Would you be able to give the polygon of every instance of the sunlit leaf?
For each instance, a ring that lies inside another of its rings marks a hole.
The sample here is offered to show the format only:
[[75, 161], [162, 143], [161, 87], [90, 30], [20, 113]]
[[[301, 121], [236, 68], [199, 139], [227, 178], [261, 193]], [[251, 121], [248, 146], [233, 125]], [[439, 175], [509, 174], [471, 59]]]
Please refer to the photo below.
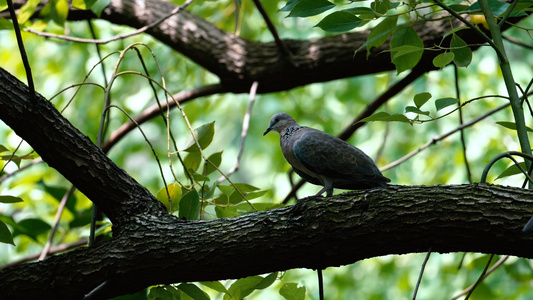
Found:
[[256, 289], [264, 289], [268, 287], [274, 283], [277, 277], [278, 273], [276, 272], [270, 274], [264, 278], [257, 284]]
[[183, 283], [178, 286], [179, 290], [184, 293], [188, 296], [195, 300], [209, 300], [210, 298], [207, 294], [195, 285], [190, 283]]
[[[495, 123], [497, 124], [504, 127], [508, 129], [515, 130], [516, 130], [516, 123], [512, 122], [504, 121], [499, 121]], [[526, 130], [530, 132], [533, 132], [533, 129], [529, 128], [531, 127], [526, 126]]]
[[202, 161], [202, 157], [200, 152], [198, 151], [193, 151], [188, 153], [185, 157], [183, 161], [186, 168], [191, 170], [194, 172], [198, 169]]
[[320, 28], [325, 31], [335, 33], [347, 32], [359, 26], [366, 22], [361, 19], [350, 13], [343, 11], [337, 11], [327, 16], [323, 19], [315, 26]]
[[351, 14], [359, 16], [359, 18], [366, 20], [371, 19], [373, 19], [377, 17], [377, 13], [372, 9], [368, 7], [354, 7], [354, 8], [343, 10], [350, 13], [352, 13]]
[[21, 25], [28, 21], [29, 19], [35, 12], [36, 7], [40, 4], [40, 0], [28, 0], [21, 8], [17, 14], [17, 19], [19, 23]]
[[250, 277], [242, 278], [237, 280], [229, 287], [228, 292], [224, 297], [224, 299], [242, 299], [252, 293], [256, 289], [258, 284], [264, 279], [260, 276], [252, 276]]
[[280, 9], [278, 10], [281, 11], [291, 11], [297, 3], [301, 1], [299, 0], [288, 0], [286, 4]]
[[382, 121], [388, 122], [397, 121], [407, 123], [411, 123], [411, 122], [405, 115], [401, 114], [392, 114], [392, 115], [386, 112], [379, 112], [377, 113], [372, 115], [360, 121], [361, 122]]
[[454, 53], [448, 52], [443, 52], [445, 53], [441, 53], [434, 58], [433, 61], [433, 65], [438, 68], [443, 68], [452, 62], [455, 56]]
[[[509, 7], [510, 3], [503, 2], [496, 0], [487, 0], [490, 8], [492, 12], [495, 16], [499, 16], [503, 14]], [[479, 12], [481, 9], [479, 2], [475, 2], [475, 3], [471, 5], [468, 9], [465, 10], [465, 12]]]
[[414, 102], [417, 108], [419, 108], [423, 106], [432, 96], [429, 92], [424, 92], [422, 93], [416, 94], [414, 97]]
[[440, 98], [435, 101], [435, 106], [437, 111], [439, 111], [449, 106], [454, 105], [458, 103], [458, 99], [454, 98]]
[[279, 292], [281, 296], [287, 300], [304, 300], [305, 298], [306, 289], [305, 286], [298, 287], [298, 283], [284, 283]]
[[[209, 146], [213, 139], [215, 131], [214, 122], [205, 124], [193, 130], [194, 135], [195, 135], [199, 145], [200, 145], [201, 149], [205, 149]], [[196, 144], [192, 134], [188, 138], [185, 143], [184, 151], [191, 152], [199, 151], [198, 147]]]
[[239, 215], [238, 211], [237, 213], [237, 208], [232, 206], [230, 207], [226, 207], [216, 206], [215, 209], [216, 214], [217, 218], [226, 218], [235, 217]]
[[188, 220], [194, 220], [198, 219], [200, 209], [200, 205], [199, 196], [196, 190], [193, 189], [181, 197], [179, 204], [179, 217], [184, 218]]
[[29, 219], [24, 219], [18, 222], [16, 227], [13, 232], [13, 236], [16, 236], [22, 234], [32, 238], [33, 240], [38, 241], [38, 236], [50, 230], [51, 226], [47, 223], [40, 219], [34, 218], [27, 218]]
[[396, 67], [398, 74], [404, 71], [412, 68], [417, 65], [421, 58], [424, 50], [424, 46], [423, 42], [414, 30], [412, 26], [402, 26], [393, 33], [390, 44], [391, 54], [392, 61]]
[[22, 199], [18, 197], [6, 195], [0, 195], [0, 202], [3, 203], [12, 203], [23, 202], [23, 199]]
[[147, 296], [147, 299], [152, 300], [150, 299], [159, 300], [172, 300], [174, 299], [172, 293], [168, 291], [165, 287], [161, 286], [154, 286], [156, 287], [151, 287]]
[[[159, 190], [156, 196], [156, 198], [166, 206], [169, 212], [173, 212], [178, 210], [180, 201], [182, 194], [182, 190], [180, 185], [176, 183], [172, 183]], [[168, 194], [166, 193], [168, 188]], [[170, 194], [170, 199], [168, 198]]]
[[390, 16], [392, 17], [387, 17], [382, 20], [377, 26], [373, 28], [367, 38], [367, 40], [360, 48], [355, 51], [357, 53], [361, 48], [366, 47], [367, 51], [367, 59], [370, 54], [370, 50], [374, 47], [378, 47], [382, 45], [392, 34], [397, 24], [398, 16]]
[[465, 41], [455, 34], [453, 34], [451, 40], [450, 44], [451, 48], [451, 52], [455, 55], [453, 61], [457, 67], [467, 67], [471, 63], [472, 59], [472, 52], [470, 48]]
[[301, 0], [294, 6], [288, 16], [289, 17], [308, 17], [316, 15], [335, 7], [336, 5], [326, 0]]
[[[505, 170], [499, 175], [497, 176], [496, 180], [507, 177], [519, 174], [523, 174], [519, 167], [515, 164], [513, 164]], [[527, 167], [524, 162], [522, 162], [518, 164], [525, 170], [527, 170]]]
[[430, 112], [428, 111], [423, 111], [416, 107], [412, 106], [408, 106], [405, 108], [405, 112], [409, 112], [424, 115], [430, 115]]
[[15, 245], [13, 240], [13, 236], [4, 222], [0, 221], [0, 242], [3, 243]]
[[222, 159], [222, 152], [216, 152], [208, 157], [208, 159], [211, 163], [204, 164], [204, 169], [201, 174], [204, 175], [208, 175], [215, 171], [217, 169], [211, 164], [213, 164], [217, 167], [219, 167], [221, 163]]
[[201, 282], [199, 283], [210, 288], [221, 293], [226, 293], [227, 291], [227, 290], [223, 284], [218, 281], [211, 281], [207, 282]]

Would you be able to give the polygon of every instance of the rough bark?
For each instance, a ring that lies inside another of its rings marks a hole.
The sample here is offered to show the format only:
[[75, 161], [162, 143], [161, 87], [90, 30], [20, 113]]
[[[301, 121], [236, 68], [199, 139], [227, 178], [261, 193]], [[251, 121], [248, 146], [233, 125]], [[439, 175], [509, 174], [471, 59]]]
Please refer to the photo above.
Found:
[[19, 265], [0, 270], [0, 289], [3, 299], [31, 299], [35, 298], [78, 299], [97, 288], [93, 298], [103, 299], [133, 292], [154, 284], [226, 279], [296, 268], [320, 268], [348, 264], [363, 259], [390, 254], [402, 254], [425, 251], [431, 247], [434, 252], [466, 251], [514, 255], [532, 259], [533, 235], [520, 231], [533, 211], [533, 191], [493, 185], [423, 186], [390, 186], [386, 188], [349, 193], [329, 198], [309, 197], [293, 206], [232, 218], [209, 221], [183, 221], [165, 213], [165, 208], [142, 187], [111, 161], [85, 136], [78, 131], [48, 102], [39, 95], [36, 105], [29, 103], [27, 87], [0, 68], [0, 118], [36, 149], [46, 162], [70, 180], [108, 215], [113, 222], [113, 239], [90, 248], [83, 248], [38, 262]]
[[[378, 73], [396, 69], [391, 60], [390, 53], [385, 51], [390, 49], [389, 40], [381, 46], [373, 49], [368, 57], [365, 49], [355, 53], [366, 41], [370, 30], [365, 30], [307, 40], [282, 39], [282, 41], [291, 54], [287, 55], [273, 42], [250, 41], [230, 33], [225, 32], [198, 16], [184, 10], [149, 29], [145, 32], [161, 41], [219, 77], [221, 83], [228, 92], [239, 93], [248, 92], [253, 81], [258, 81], [258, 93], [283, 91], [312, 83], [329, 81], [349, 77]], [[163, 0], [112, 0], [99, 18], [107, 20], [111, 23], [139, 28], [150, 25], [173, 10], [177, 5]], [[444, 37], [450, 30], [465, 25], [447, 18], [415, 24], [414, 28], [424, 43], [424, 47], [431, 48], [437, 45], [447, 48], [449, 38]], [[455, 32], [475, 50], [484, 42], [473, 30], [467, 29]], [[443, 51], [426, 51], [418, 64], [418, 68], [427, 71], [435, 69], [431, 60]], [[91, 11], [72, 10], [69, 15], [70, 19], [77, 20], [97, 18]], [[26, 2], [20, 0], [19, 5]]]

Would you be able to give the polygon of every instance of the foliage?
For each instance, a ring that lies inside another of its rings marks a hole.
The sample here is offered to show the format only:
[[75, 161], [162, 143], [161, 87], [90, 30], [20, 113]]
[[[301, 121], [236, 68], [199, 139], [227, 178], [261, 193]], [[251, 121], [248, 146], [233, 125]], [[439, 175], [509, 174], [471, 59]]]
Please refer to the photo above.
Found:
[[[263, 4], [291, 38], [307, 38], [364, 29], [370, 30], [366, 43], [354, 52], [366, 51], [367, 55], [390, 39], [390, 47], [383, 54], [389, 55], [398, 75], [415, 67], [425, 51], [442, 51], [432, 62], [440, 70], [420, 79], [381, 110], [362, 121], [371, 122], [349, 141], [370, 153], [383, 153], [376, 159], [379, 165], [394, 161], [449, 131], [458, 132], [458, 114], [465, 120], [486, 117], [481, 125], [469, 127], [465, 145], [458, 138], [445, 140], [435, 149], [430, 149], [385, 173], [397, 184], [444, 184], [468, 182], [468, 172], [477, 180], [487, 162], [499, 153], [520, 148], [516, 135], [524, 129], [507, 109], [487, 114], [512, 98], [502, 83], [504, 72], [498, 70], [494, 53], [505, 51], [516, 69], [514, 81], [522, 87], [521, 103], [527, 102], [531, 78], [532, 57], [530, 50], [511, 45], [504, 49], [486, 47], [476, 51], [459, 35], [467, 26], [456, 27], [446, 34], [450, 45], [424, 46], [414, 27], [421, 22], [434, 22], [446, 9], [469, 16], [472, 25], [488, 26], [479, 2], [470, 3], [417, 1], [403, 2], [379, 1], [342, 3], [338, 1], [293, 0], [286, 2], [273, 1]], [[332, 133], [339, 132], [374, 97], [397, 80], [389, 73], [301, 87], [272, 95], [262, 95], [255, 109], [239, 171], [228, 175], [239, 150], [240, 128], [249, 101], [247, 96], [219, 95], [191, 102], [173, 111], [162, 110], [162, 115], [139, 127], [136, 133], [128, 135], [109, 152], [110, 157], [151, 190], [173, 215], [190, 220], [224, 218], [277, 207], [291, 187], [284, 176], [272, 176], [288, 171], [273, 136], [261, 137], [272, 113], [288, 110], [301, 123]], [[152, 105], [164, 103], [175, 92], [216, 82], [215, 78], [152, 38], [143, 36], [101, 46], [100, 51], [108, 56], [100, 58], [90, 45], [47, 40], [25, 32], [25, 42], [33, 69], [40, 70], [35, 77], [39, 92], [50, 98], [77, 127], [98, 143], [131, 117], [136, 116]], [[0, 240], [3, 254], [0, 261], [6, 263], [41, 251], [50, 237], [53, 245], [73, 243], [88, 235], [91, 216], [91, 202], [80, 193], [64, 197], [70, 185], [58, 174], [42, 165], [37, 155], [7, 127], [0, 128], [0, 165]], [[324, 272], [329, 292], [339, 300], [354, 295], [369, 299], [407, 298], [412, 294], [422, 259], [418, 254], [379, 258]], [[292, 270], [282, 274], [275, 273], [222, 282], [187, 283], [151, 287], [145, 294], [148, 299], [241, 299], [249, 295], [290, 299], [307, 299], [318, 290], [312, 271]], [[447, 299], [475, 282], [487, 259], [479, 254], [467, 254], [462, 270], [457, 270], [460, 254], [433, 256], [421, 287], [420, 298], [432, 297], [436, 288]], [[192, 10], [227, 31], [236, 31], [243, 37], [259, 41], [270, 35], [256, 20], [260, 18], [250, 3], [244, 1], [236, 8], [232, 2], [209, 3], [193, 6]], [[528, 299], [531, 262], [511, 257], [471, 297]], [[18, 12], [21, 27], [60, 33], [67, 31], [76, 36], [88, 36], [89, 25], [67, 22], [68, 1], [49, 1], [39, 13], [39, 19], [31, 19], [40, 1], [29, 0]], [[4, 67], [22, 79], [24, 72], [11, 31], [2, 31], [0, 59]], [[520, 0], [513, 4], [487, 0], [488, 7], [499, 21], [531, 12], [531, 1]], [[488, 179], [511, 184], [521, 183], [516, 165], [498, 163]], [[77, 0], [70, 5], [100, 14], [108, 2]], [[113, 36], [125, 30], [99, 21], [93, 24], [99, 37]], [[509, 36], [529, 41], [528, 18], [510, 30]], [[59, 216], [59, 234], [51, 235], [57, 209], [64, 198], [66, 208]], [[105, 219], [100, 222], [99, 236], [109, 237], [110, 225]], [[228, 15], [241, 13], [240, 21], [227, 22]], [[12, 30], [12, 23], [3, 19], [0, 26]], [[74, 59], [68, 63], [57, 53], [66, 53]], [[316, 188], [306, 187], [300, 195], [310, 195]], [[109, 109], [102, 113], [101, 107], [107, 100]], [[0, 11], [8, 7], [0, 0]]]

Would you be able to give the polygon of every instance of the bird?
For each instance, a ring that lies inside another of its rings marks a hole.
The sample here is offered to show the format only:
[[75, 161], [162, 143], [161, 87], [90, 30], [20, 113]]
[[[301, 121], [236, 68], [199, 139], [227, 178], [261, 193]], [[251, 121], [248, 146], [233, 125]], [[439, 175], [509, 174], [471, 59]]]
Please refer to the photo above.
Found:
[[335, 188], [353, 190], [367, 189], [377, 187], [383, 187], [392, 180], [382, 175], [372, 159], [361, 150], [343, 140], [322, 131], [308, 127], [298, 125], [296, 121], [287, 113], [281, 112], [273, 115], [270, 120], [269, 126], [263, 134], [264, 136], [271, 131], [277, 131], [280, 135], [280, 144], [283, 155], [296, 173], [306, 181], [312, 184], [324, 186], [316, 195], [322, 195], [325, 190], [327, 197], [331, 196]]

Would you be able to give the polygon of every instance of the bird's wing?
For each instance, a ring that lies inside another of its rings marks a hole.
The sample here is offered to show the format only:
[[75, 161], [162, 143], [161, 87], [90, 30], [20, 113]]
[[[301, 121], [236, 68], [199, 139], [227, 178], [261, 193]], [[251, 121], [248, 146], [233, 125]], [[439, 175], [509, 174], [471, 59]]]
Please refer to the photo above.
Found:
[[332, 178], [357, 179], [372, 178], [379, 174], [379, 171], [371, 159], [360, 150], [349, 144], [335, 137], [323, 132], [309, 128], [306, 132], [302, 133], [294, 143], [294, 154], [300, 163], [313, 172]]

